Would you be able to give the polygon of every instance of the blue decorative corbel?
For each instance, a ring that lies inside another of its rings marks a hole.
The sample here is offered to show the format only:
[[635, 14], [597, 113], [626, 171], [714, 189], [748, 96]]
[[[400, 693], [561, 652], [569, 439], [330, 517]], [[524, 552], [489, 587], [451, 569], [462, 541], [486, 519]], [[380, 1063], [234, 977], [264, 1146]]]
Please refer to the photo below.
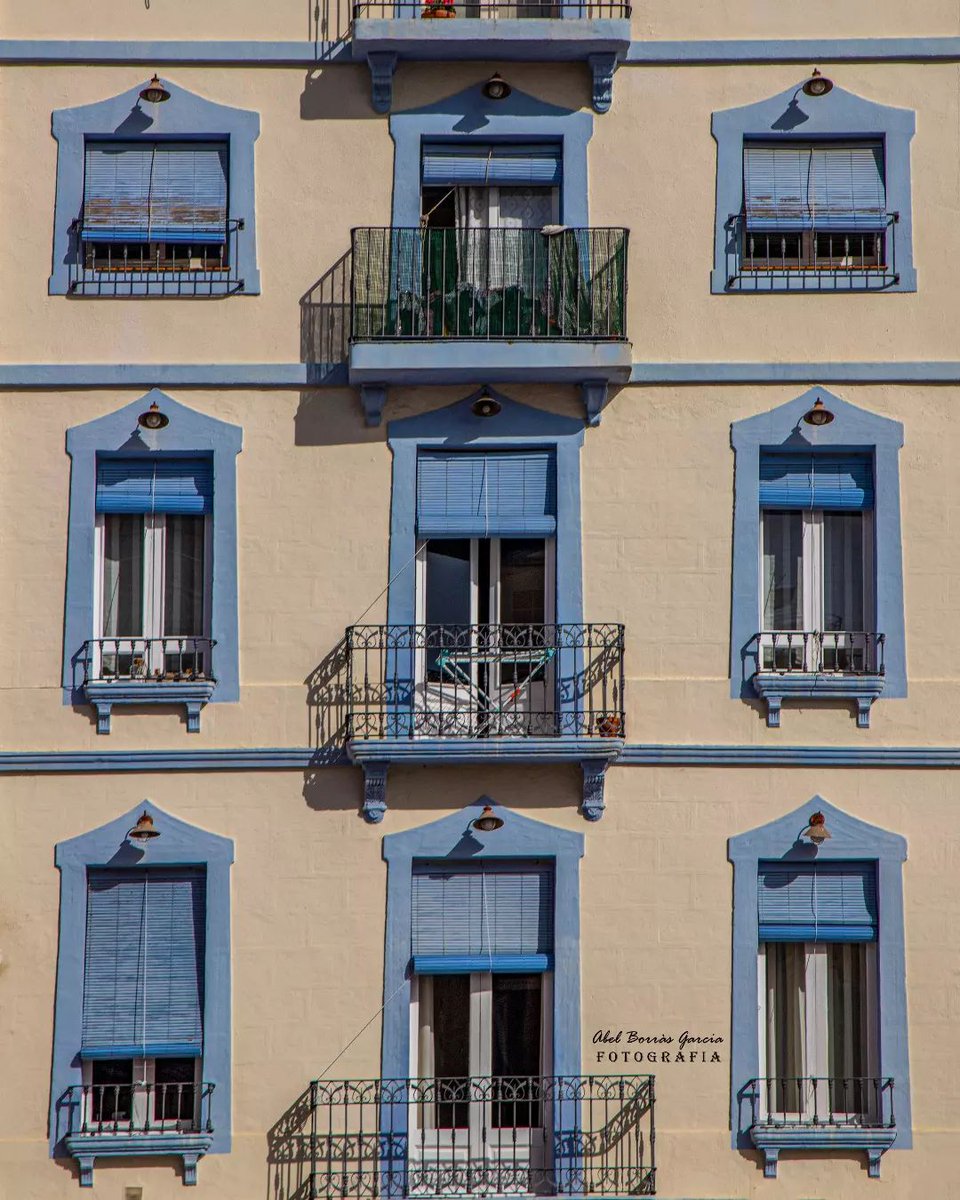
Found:
[[606, 760], [587, 759], [580, 761], [583, 775], [583, 785], [581, 810], [585, 819], [592, 822], [600, 820], [605, 810], [604, 792], [605, 782], [605, 777], [608, 765]]
[[386, 809], [386, 784], [389, 764], [385, 763], [369, 762], [363, 764], [364, 780], [364, 796], [362, 814], [367, 823], [376, 824], [382, 822]]
[[612, 53], [589, 54], [588, 61], [592, 75], [592, 102], [594, 110], [599, 113], [605, 113], [610, 109], [612, 101], [613, 76], [617, 61], [616, 55]]
[[374, 111], [384, 114], [391, 112], [393, 94], [393, 78], [397, 62], [397, 54], [392, 52], [372, 51], [366, 56], [371, 75], [371, 100]]
[[587, 424], [591, 427], [597, 427], [600, 422], [602, 410], [607, 401], [608, 391], [608, 385], [606, 380], [586, 380], [581, 383], [581, 394], [585, 409]]
[[380, 426], [387, 395], [387, 389], [385, 385], [379, 384], [361, 384], [360, 389], [360, 398], [366, 425], [373, 427]]

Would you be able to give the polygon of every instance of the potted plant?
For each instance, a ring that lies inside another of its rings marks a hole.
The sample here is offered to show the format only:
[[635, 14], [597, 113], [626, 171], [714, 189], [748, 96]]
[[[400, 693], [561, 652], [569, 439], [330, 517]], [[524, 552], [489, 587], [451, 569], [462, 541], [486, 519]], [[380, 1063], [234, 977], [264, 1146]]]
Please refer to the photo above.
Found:
[[597, 727], [598, 731], [602, 737], [616, 737], [621, 734], [622, 722], [619, 715], [612, 714], [608, 714], [599, 717], [597, 721]]
[[456, 17], [456, 10], [454, 6], [453, 0], [425, 0], [421, 14], [423, 19], [447, 19]]

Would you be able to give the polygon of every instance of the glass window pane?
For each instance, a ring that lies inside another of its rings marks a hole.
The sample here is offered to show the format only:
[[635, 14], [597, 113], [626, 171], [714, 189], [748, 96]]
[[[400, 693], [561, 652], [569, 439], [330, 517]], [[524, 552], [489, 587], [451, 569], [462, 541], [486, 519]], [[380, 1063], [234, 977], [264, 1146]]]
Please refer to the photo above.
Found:
[[103, 620], [102, 637], [123, 637], [142, 636], [143, 542], [144, 517], [134, 514], [107, 514], [104, 518], [103, 604]]
[[438, 1086], [435, 1120], [437, 1129], [466, 1128], [469, 1122], [469, 1104], [464, 1100], [450, 1098], [468, 1096], [470, 1015], [470, 976], [464, 975], [439, 975], [433, 977], [433, 1039], [434, 1075], [436, 1079], [451, 1081]]
[[91, 1117], [94, 1122], [128, 1122], [132, 1115], [133, 1059], [111, 1059], [92, 1062], [92, 1094]]
[[[433, 539], [427, 542], [425, 552], [425, 589], [424, 606], [426, 625], [435, 627], [443, 626], [443, 630], [434, 628], [427, 631], [427, 678], [433, 682], [442, 679], [437, 655], [444, 649], [470, 649], [471, 597], [471, 543], [469, 539]], [[443, 679], [450, 681], [449, 672]]]
[[804, 947], [802, 943], [768, 943], [766, 947], [767, 1028], [767, 1070], [774, 1083], [767, 1093], [767, 1098], [775, 1113], [800, 1112], [803, 1106], [802, 1078], [805, 1074], [806, 974]]
[[824, 629], [830, 631], [864, 631], [863, 513], [857, 512], [825, 512], [823, 516], [824, 570]]
[[202, 637], [204, 631], [203, 616], [204, 566], [204, 518], [199, 516], [182, 516], [168, 515], [166, 519], [164, 601], [164, 636]]
[[870, 1100], [869, 1087], [863, 1082], [868, 1070], [866, 994], [866, 946], [861, 944], [830, 943], [828, 949], [828, 1062], [833, 1091], [831, 1102], [834, 1112], [860, 1114], [866, 1112]]
[[500, 546], [500, 622], [504, 624], [542, 624], [545, 620], [545, 581], [546, 543], [541, 539], [502, 539]]
[[765, 630], [799, 630], [803, 628], [802, 559], [802, 513], [798, 511], [765, 511], [762, 518], [763, 532], [763, 590], [762, 601], [763, 625]]
[[195, 1060], [191, 1058], [157, 1058], [155, 1062], [155, 1083], [154, 1116], [156, 1120], [177, 1121], [188, 1124], [194, 1120], [194, 1098]]
[[537, 1128], [541, 1126], [541, 1053], [542, 974], [493, 974], [492, 982], [492, 1075], [501, 1081], [493, 1086], [495, 1101], [492, 1107], [492, 1123], [495, 1128]]

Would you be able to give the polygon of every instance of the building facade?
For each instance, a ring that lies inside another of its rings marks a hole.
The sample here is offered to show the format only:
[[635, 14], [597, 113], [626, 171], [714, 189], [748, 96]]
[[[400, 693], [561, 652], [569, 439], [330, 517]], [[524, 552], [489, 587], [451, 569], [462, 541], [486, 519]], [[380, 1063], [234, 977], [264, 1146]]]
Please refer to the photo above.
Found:
[[48, 3], [9, 9], [2, 20], [0, 485], [0, 1193], [50, 1200], [82, 1187], [125, 1200], [161, 1200], [193, 1185], [212, 1197], [343, 1200], [506, 1195], [707, 1198], [950, 1196], [960, 1094], [956, 778], [960, 668], [945, 651], [960, 586], [953, 418], [960, 396], [950, 250], [957, 232], [960, 23], [952, 6], [807, 5], [802, 28], [781, 8], [402, 0], [356, 6]]

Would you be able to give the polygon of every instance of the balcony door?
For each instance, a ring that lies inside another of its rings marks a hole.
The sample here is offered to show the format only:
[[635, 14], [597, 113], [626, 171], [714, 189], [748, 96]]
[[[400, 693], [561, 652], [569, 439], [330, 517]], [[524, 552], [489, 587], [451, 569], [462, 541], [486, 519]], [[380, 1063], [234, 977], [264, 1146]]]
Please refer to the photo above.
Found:
[[425, 627], [416, 670], [417, 730], [426, 736], [486, 737], [547, 735], [556, 731], [554, 695], [557, 641], [553, 635], [554, 607], [554, 539], [534, 538], [468, 538], [430, 538], [420, 542], [418, 551], [417, 624]]
[[550, 1120], [541, 1080], [550, 1073], [552, 982], [551, 973], [505, 973], [486, 971], [467, 974], [417, 975], [415, 981], [412, 1021], [413, 1074], [419, 1079], [413, 1090], [409, 1192], [413, 1195], [449, 1195], [473, 1193], [524, 1194], [537, 1191], [547, 1171], [545, 1130]]

